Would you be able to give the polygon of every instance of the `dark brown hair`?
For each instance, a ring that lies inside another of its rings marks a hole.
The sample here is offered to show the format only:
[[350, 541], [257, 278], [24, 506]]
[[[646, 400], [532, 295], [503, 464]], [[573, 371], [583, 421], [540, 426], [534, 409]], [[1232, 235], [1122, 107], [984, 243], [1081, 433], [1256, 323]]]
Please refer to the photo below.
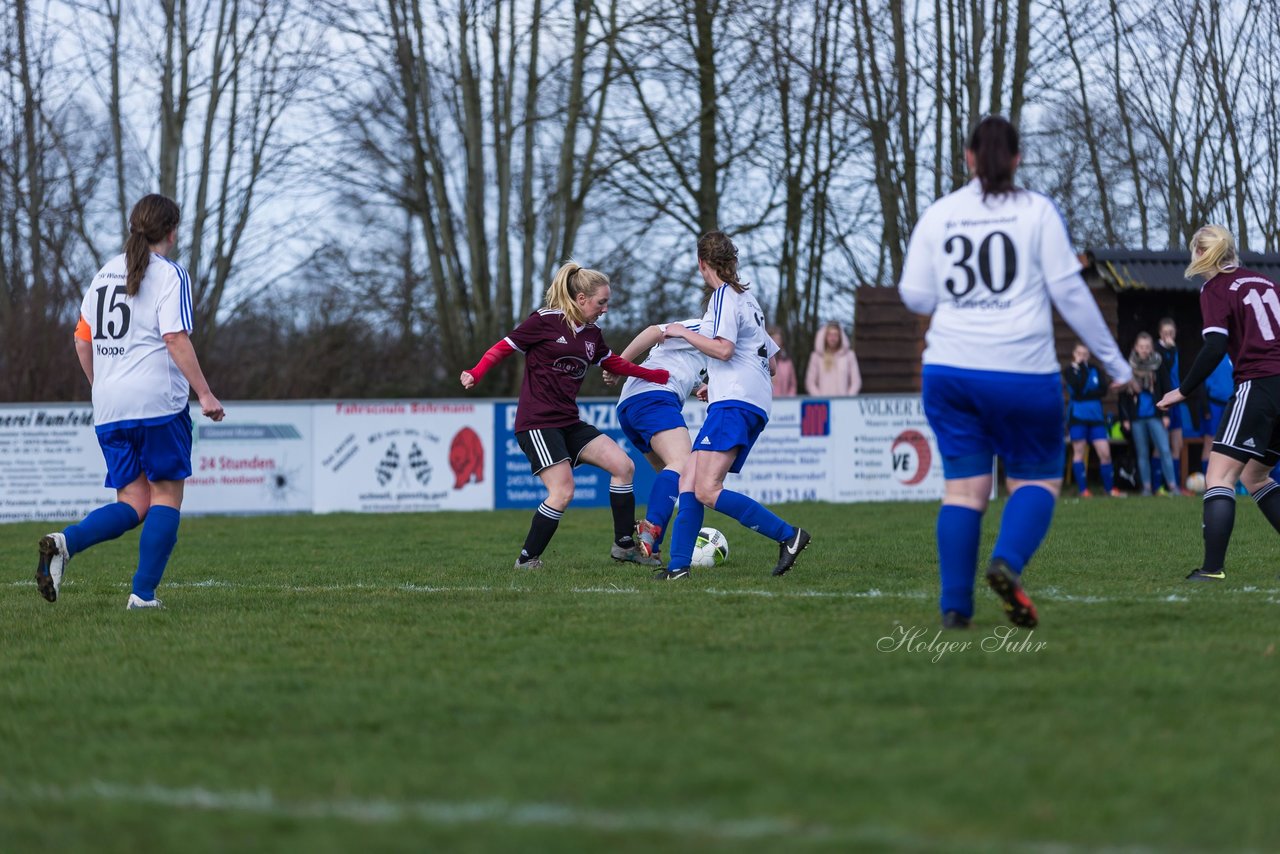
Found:
[[720, 231], [713, 231], [700, 236], [697, 245], [697, 253], [699, 260], [705, 262], [723, 282], [727, 283], [740, 294], [749, 288], [749, 284], [738, 280], [738, 250], [729, 237]]
[[974, 171], [982, 186], [984, 200], [991, 195], [1004, 195], [1016, 192], [1017, 188], [1012, 181], [1016, 169], [1015, 160], [1020, 152], [1018, 130], [1003, 116], [988, 116], [980, 121], [971, 133], [967, 147], [974, 155]]
[[136, 295], [150, 262], [150, 246], [162, 242], [179, 225], [180, 211], [176, 202], [160, 194], [149, 194], [136, 203], [129, 216], [130, 232], [125, 244], [127, 276], [126, 283], [126, 293], [130, 296]]

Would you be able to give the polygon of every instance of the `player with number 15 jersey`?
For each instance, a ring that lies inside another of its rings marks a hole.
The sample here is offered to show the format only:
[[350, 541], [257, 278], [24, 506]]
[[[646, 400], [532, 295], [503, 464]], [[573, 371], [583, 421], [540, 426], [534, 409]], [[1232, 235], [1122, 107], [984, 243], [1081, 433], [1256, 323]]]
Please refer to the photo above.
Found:
[[190, 384], [169, 354], [165, 340], [165, 334], [193, 331], [191, 286], [187, 272], [178, 263], [153, 252], [139, 289], [132, 297], [126, 294], [126, 254], [115, 256], [96, 274], [82, 302], [77, 337], [92, 344], [93, 383], [92, 388], [95, 423], [99, 432], [113, 425], [127, 427], [159, 423], [187, 410]]
[[219, 422], [226, 413], [208, 385], [189, 335], [192, 329], [191, 283], [185, 270], [167, 257], [176, 247], [180, 210], [174, 201], [157, 193], [143, 197], [131, 210], [124, 253], [110, 260], [95, 276], [83, 300], [75, 337], [75, 351], [92, 390], [95, 431], [108, 470], [104, 486], [116, 489], [116, 501], [97, 508], [78, 523], [40, 538], [36, 579], [38, 591], [50, 602], [56, 601], [68, 561], [77, 554], [141, 525], [139, 559], [126, 607], [131, 610], [162, 607], [155, 593], [177, 539], [185, 481], [191, 474], [192, 422], [188, 413], [188, 393], [195, 389], [204, 416]]

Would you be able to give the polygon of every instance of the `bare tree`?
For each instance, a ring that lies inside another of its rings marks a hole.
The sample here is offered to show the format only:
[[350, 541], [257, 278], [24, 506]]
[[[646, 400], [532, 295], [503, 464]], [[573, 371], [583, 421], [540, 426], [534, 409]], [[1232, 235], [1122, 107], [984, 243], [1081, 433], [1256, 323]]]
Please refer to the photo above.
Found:
[[[159, 191], [177, 199], [187, 213], [186, 262], [192, 273], [198, 330], [208, 342], [214, 335], [220, 311], [237, 263], [245, 259], [247, 231], [262, 205], [269, 182], [290, 165], [295, 147], [283, 138], [281, 120], [303, 94], [320, 63], [321, 46], [310, 41], [305, 22], [291, 0], [272, 3], [248, 3], [241, 0], [208, 0], [196, 7], [191, 0], [160, 0], [166, 23], [163, 51], [157, 70], [160, 84], [159, 147], [156, 177]], [[198, 139], [190, 140], [188, 122], [198, 120]]]

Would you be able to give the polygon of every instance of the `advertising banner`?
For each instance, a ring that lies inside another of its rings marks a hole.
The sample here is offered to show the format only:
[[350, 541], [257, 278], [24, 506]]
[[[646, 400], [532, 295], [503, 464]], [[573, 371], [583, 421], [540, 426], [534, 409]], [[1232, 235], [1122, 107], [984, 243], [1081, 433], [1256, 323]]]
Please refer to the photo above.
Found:
[[314, 512], [403, 512], [490, 509], [494, 506], [493, 425], [491, 402], [427, 401], [353, 401], [313, 405], [315, 451]]
[[[216, 424], [202, 417], [193, 403], [193, 475], [188, 481], [183, 510], [190, 513], [393, 512], [537, 507], [546, 492], [514, 438], [514, 401], [405, 400], [298, 403], [229, 402], [227, 420]], [[792, 398], [775, 400], [771, 421], [754, 446], [743, 472], [726, 477], [726, 486], [769, 504], [811, 500], [844, 502], [940, 499], [944, 483], [935, 441], [917, 395], [829, 399]], [[88, 404], [0, 405], [0, 521], [76, 519], [115, 497], [103, 484], [105, 470]], [[642, 514], [655, 476], [650, 464], [621, 434], [612, 397], [579, 401], [580, 416], [616, 441], [634, 460], [637, 515]], [[575, 468], [575, 506], [609, 505], [609, 473], [589, 464]], [[686, 422], [695, 437], [705, 419], [706, 405], [691, 399], [684, 408]]]
[[68, 520], [81, 517], [102, 504], [115, 499], [115, 491], [104, 488], [105, 466], [94, 432], [92, 407], [87, 404], [64, 404], [0, 406], [0, 522], [35, 520]]
[[832, 489], [830, 500], [837, 502], [923, 500], [941, 500], [944, 488], [942, 466], [934, 435], [928, 425], [920, 397], [903, 395], [836, 399], [831, 401], [831, 453]]
[[198, 403], [189, 408], [193, 424], [192, 475], [186, 482], [183, 506], [184, 512], [217, 514], [310, 512], [313, 506], [312, 481], [312, 407], [308, 404], [227, 403], [228, 416], [223, 422], [215, 423], [202, 416]]

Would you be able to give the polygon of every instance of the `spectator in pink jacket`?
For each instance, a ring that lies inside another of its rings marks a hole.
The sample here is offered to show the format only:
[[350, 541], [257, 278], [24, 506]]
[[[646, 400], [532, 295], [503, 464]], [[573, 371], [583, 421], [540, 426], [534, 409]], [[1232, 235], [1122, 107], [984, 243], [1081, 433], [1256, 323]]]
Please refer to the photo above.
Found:
[[776, 370], [773, 377], [773, 394], [774, 398], [795, 396], [797, 392], [797, 380], [794, 363], [785, 349], [784, 344], [783, 333], [780, 327], [775, 325], [768, 327], [768, 333], [780, 349], [775, 358]]
[[830, 321], [818, 331], [806, 374], [806, 390], [809, 395], [820, 396], [853, 396], [859, 394], [861, 387], [861, 376], [856, 356], [843, 329], [837, 321]]

